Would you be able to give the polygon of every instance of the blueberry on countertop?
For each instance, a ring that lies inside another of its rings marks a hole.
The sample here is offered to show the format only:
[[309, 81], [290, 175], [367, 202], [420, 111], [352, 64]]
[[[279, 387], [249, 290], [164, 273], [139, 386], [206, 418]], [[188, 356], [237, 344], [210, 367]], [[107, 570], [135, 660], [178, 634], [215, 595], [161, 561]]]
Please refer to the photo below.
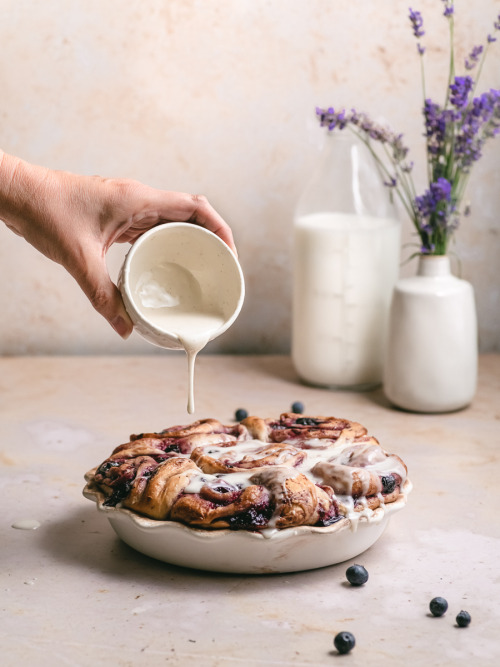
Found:
[[440, 597], [436, 597], [431, 600], [429, 607], [431, 612], [434, 616], [439, 617], [443, 615], [447, 611], [448, 607], [448, 602], [444, 598]]
[[242, 408], [240, 408], [235, 411], [235, 420], [238, 421], [243, 421], [241, 420], [248, 418], [248, 411]]
[[334, 639], [334, 645], [337, 650], [341, 654], [345, 654], [352, 650], [355, 645], [355, 639], [352, 633], [344, 631], [337, 634]]
[[303, 414], [304, 412], [304, 405], [301, 401], [297, 401], [292, 404], [291, 409], [292, 413], [299, 414]]
[[471, 618], [470, 614], [466, 611], [463, 610], [459, 612], [459, 613], [456, 617], [456, 622], [459, 627], [466, 627], [470, 624], [471, 620]]
[[356, 586], [361, 586], [367, 582], [369, 576], [367, 570], [361, 565], [357, 564], [353, 564], [347, 568], [346, 573], [347, 579], [351, 585]]

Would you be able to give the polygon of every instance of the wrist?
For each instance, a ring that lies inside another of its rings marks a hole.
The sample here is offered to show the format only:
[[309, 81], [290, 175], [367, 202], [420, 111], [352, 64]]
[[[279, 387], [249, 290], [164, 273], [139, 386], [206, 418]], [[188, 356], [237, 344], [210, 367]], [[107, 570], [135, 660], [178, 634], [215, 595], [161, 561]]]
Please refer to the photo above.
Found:
[[49, 170], [28, 163], [16, 157], [0, 151], [0, 218], [14, 231], [20, 235], [26, 237], [26, 228], [32, 218], [38, 195]]

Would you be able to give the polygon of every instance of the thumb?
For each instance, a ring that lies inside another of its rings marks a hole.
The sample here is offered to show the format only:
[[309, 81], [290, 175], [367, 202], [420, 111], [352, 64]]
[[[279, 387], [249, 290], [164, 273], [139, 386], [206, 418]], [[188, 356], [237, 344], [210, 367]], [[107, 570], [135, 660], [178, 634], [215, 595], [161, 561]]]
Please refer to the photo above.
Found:
[[126, 310], [119, 290], [111, 280], [103, 257], [86, 256], [85, 268], [81, 273], [73, 275], [93, 306], [109, 323], [121, 337], [125, 339], [129, 337], [133, 329], [133, 324]]

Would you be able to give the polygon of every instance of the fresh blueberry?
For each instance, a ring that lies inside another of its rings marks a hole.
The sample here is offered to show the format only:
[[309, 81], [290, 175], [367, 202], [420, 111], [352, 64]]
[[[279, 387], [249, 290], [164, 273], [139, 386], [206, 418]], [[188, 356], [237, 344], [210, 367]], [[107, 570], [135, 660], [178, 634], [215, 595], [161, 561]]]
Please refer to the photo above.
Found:
[[466, 611], [463, 610], [459, 612], [459, 613], [456, 617], [456, 622], [459, 627], [466, 627], [470, 624], [471, 620], [471, 618], [470, 614]]
[[362, 565], [354, 564], [347, 568], [346, 573], [347, 579], [351, 585], [356, 586], [361, 586], [367, 582], [369, 576], [367, 571]]
[[238, 421], [243, 421], [241, 420], [248, 418], [248, 413], [246, 409], [240, 408], [235, 411], [235, 420]]
[[297, 401], [292, 404], [291, 409], [292, 413], [299, 414], [303, 414], [304, 412], [304, 405], [301, 401]]
[[352, 650], [355, 645], [355, 639], [352, 633], [344, 631], [337, 634], [334, 639], [334, 645], [337, 650], [341, 654], [345, 654]]
[[436, 597], [431, 600], [429, 607], [431, 612], [434, 616], [439, 617], [443, 615], [447, 611], [448, 607], [448, 603], [444, 598], [440, 597]]

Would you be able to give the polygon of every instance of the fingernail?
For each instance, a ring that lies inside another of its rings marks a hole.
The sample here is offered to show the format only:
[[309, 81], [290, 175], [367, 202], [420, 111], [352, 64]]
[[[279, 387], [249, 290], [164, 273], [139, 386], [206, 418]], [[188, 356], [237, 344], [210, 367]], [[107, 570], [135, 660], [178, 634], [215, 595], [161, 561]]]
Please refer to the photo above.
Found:
[[123, 339], [127, 339], [130, 335], [132, 333], [132, 329], [125, 319], [121, 316], [118, 316], [110, 322], [112, 326], [115, 330]]

